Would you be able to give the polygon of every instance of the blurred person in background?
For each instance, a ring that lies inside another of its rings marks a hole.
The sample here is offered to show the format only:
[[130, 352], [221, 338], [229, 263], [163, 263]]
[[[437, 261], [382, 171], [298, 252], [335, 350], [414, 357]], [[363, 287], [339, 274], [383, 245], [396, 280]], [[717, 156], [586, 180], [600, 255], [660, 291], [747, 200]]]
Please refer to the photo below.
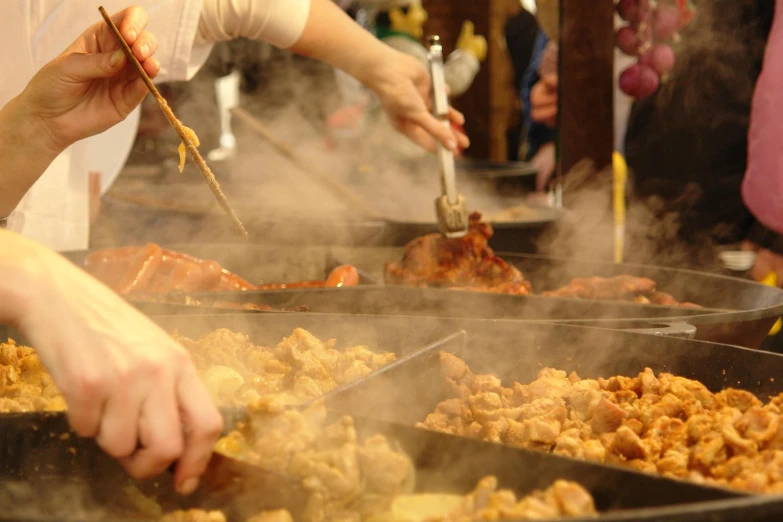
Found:
[[[506, 44], [514, 71], [514, 91], [521, 94], [526, 73], [533, 58], [539, 31], [538, 22], [534, 14], [524, 8], [507, 21], [505, 28]], [[524, 138], [527, 125], [524, 123], [524, 118], [520, 118], [519, 123], [508, 132], [508, 161], [518, 161], [521, 152], [524, 158], [527, 154], [526, 140]], [[524, 113], [526, 116], [529, 108], [525, 108]]]
[[[185, 349], [116, 294], [59, 255], [5, 228], [0, 220], [0, 323], [15, 325], [32, 345], [66, 402], [70, 425], [79, 436], [94, 437], [101, 448], [120, 462], [132, 476], [143, 479], [163, 472], [176, 460], [175, 485], [182, 494], [192, 493], [212, 454], [212, 448], [222, 430], [222, 420]], [[145, 98], [147, 88], [102, 20], [89, 28], [63, 52], [41, 68], [18, 95], [0, 109], [0, 172], [11, 172], [25, 179], [37, 179], [64, 149], [80, 139], [102, 132], [123, 120]], [[154, 79], [161, 65], [153, 56], [156, 45], [155, 37], [144, 30], [148, 18], [142, 9], [125, 9], [112, 17], [147, 73]]]
[[642, 198], [653, 199], [659, 217], [676, 216], [677, 236], [689, 245], [707, 245], [704, 258], [714, 255], [715, 247], [743, 243], [743, 248], [757, 250], [759, 254], [750, 276], [761, 282], [772, 272], [778, 273], [778, 285], [783, 284], [783, 245], [781, 239], [783, 214], [778, 203], [770, 203], [783, 195], [778, 187], [783, 175], [783, 164], [776, 159], [781, 149], [779, 125], [769, 124], [770, 120], [783, 121], [780, 93], [783, 88], [783, 77], [779, 72], [781, 58], [778, 45], [783, 39], [771, 31], [777, 0], [700, 0], [694, 22], [683, 34], [681, 45], [677, 47], [677, 61], [668, 79], [652, 97], [634, 104], [629, 120], [626, 141], [627, 160], [632, 171], [636, 193]]
[[[261, 40], [325, 62], [346, 72], [367, 86], [379, 99], [394, 128], [424, 148], [434, 151], [436, 140], [451, 150], [467, 145], [467, 137], [446, 128], [430, 114], [428, 107], [430, 81], [427, 69], [418, 61], [383, 44], [356, 24], [332, 0], [137, 0], [139, 5], [149, 10], [151, 31], [160, 38], [155, 43], [161, 71], [156, 81], [190, 80], [206, 59], [214, 42], [241, 37]], [[132, 146], [139, 120], [138, 107], [123, 121], [106, 132], [64, 148], [40, 177], [25, 176], [12, 170], [0, 173], [0, 219], [10, 215], [8, 227], [57, 250], [86, 249], [89, 241], [89, 171], [103, 174], [102, 190], [106, 191], [120, 171]], [[34, 73], [76, 39], [84, 19], [100, 19], [95, 3], [84, 0], [13, 0], [6, 4], [4, 27], [0, 39], [11, 52], [6, 52], [0, 61], [6, 73], [0, 88], [0, 103], [5, 103], [21, 91]], [[106, 0], [103, 5], [111, 12], [123, 7], [121, 0]], [[452, 109], [451, 120], [462, 124], [462, 115]]]

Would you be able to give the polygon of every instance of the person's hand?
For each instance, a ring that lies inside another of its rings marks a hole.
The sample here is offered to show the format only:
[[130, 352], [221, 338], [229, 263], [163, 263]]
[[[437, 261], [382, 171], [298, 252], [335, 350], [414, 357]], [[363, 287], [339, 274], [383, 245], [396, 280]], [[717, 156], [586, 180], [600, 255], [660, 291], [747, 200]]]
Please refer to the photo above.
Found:
[[[77, 141], [102, 132], [124, 120], [143, 99], [148, 91], [137, 71], [124, 55], [115, 37], [102, 19], [90, 27], [64, 52], [45, 66], [35, 75], [21, 95], [31, 116], [40, 120], [53, 149], [62, 150]], [[153, 56], [158, 46], [154, 36], [144, 30], [147, 23], [147, 13], [139, 7], [130, 7], [111, 17], [151, 79], [157, 76], [160, 66]]]
[[534, 85], [531, 91], [531, 119], [535, 122], [540, 123], [552, 128], [556, 126], [558, 110], [558, 75], [545, 75]]
[[742, 246], [742, 250], [751, 250], [756, 252], [756, 261], [750, 273], [751, 278], [757, 282], [763, 282], [770, 274], [775, 273], [777, 278], [777, 286], [783, 288], [783, 255], [778, 254], [769, 250], [761, 248], [749, 242], [745, 242]]
[[536, 168], [537, 172], [536, 179], [536, 191], [541, 192], [545, 191], [555, 171], [556, 163], [555, 147], [554, 143], [547, 143], [542, 145], [531, 160], [532, 165]]
[[[464, 134], [454, 131], [451, 125], [445, 125], [431, 114], [431, 80], [427, 68], [414, 58], [389, 48], [388, 59], [383, 61], [371, 80], [365, 82], [377, 95], [394, 128], [422, 147], [434, 153], [436, 149], [436, 140], [455, 153], [469, 146], [469, 140]], [[450, 122], [460, 125], [464, 124], [464, 116], [454, 108], [450, 108], [449, 115]]]
[[[176, 460], [175, 483], [180, 493], [187, 494], [194, 490], [211, 457], [214, 445], [222, 430], [222, 419], [185, 349], [112, 291], [63, 258], [39, 245], [8, 231], [0, 231], [0, 250], [4, 252], [0, 265], [6, 297], [0, 305], [0, 319], [7, 319], [17, 326], [36, 350], [66, 400], [71, 427], [79, 436], [95, 438], [102, 449], [117, 459], [130, 474], [137, 478], [151, 477], [164, 471]], [[16, 297], [8, 299], [8, 285], [16, 285]]]
[[465, 21], [458, 39], [456, 48], [472, 55], [478, 60], [482, 62], [486, 59], [488, 50], [488, 45], [485, 37], [480, 35], [475, 35], [475, 28], [473, 22], [469, 21]]

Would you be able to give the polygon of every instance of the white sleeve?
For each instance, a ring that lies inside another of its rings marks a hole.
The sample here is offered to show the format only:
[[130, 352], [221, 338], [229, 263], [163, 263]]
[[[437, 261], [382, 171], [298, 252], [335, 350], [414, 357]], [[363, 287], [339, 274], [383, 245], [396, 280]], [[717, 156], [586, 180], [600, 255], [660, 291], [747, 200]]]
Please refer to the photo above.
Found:
[[207, 42], [224, 41], [239, 37], [261, 40], [280, 48], [289, 48], [297, 42], [304, 31], [310, 12], [310, 0], [203, 0], [203, 6], [198, 29], [197, 42]]
[[[129, 4], [144, 8], [150, 16], [146, 30], [155, 35], [159, 44], [155, 57], [161, 63], [161, 70], [155, 82], [190, 80], [205, 62], [213, 45], [203, 43], [194, 46], [202, 8], [202, 0], [135, 0]], [[37, 0], [29, 3], [32, 60], [37, 70], [58, 55], [76, 39], [90, 24], [102, 21], [96, 5], [102, 4], [111, 15], [129, 6], [128, 0], [104, 0], [97, 2], [54, 0]]]

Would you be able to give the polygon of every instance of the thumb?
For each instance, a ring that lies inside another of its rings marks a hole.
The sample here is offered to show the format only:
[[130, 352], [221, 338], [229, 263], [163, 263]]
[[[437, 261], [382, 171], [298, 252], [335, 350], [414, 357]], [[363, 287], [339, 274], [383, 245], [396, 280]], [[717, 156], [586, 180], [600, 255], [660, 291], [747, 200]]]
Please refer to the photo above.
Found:
[[126, 59], [122, 50], [118, 49], [112, 52], [94, 54], [74, 53], [67, 56], [62, 60], [61, 65], [63, 73], [76, 81], [88, 81], [112, 76], [121, 70], [125, 63]]
[[468, 37], [472, 37], [474, 34], [475, 28], [473, 22], [469, 21], [465, 21], [463, 25], [463, 36]]

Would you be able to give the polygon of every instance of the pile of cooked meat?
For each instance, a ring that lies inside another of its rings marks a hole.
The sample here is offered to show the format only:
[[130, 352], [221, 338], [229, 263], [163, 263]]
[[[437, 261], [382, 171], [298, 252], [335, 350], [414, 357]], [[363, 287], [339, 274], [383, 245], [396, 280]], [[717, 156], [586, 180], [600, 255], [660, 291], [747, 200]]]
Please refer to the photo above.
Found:
[[506, 489], [499, 489], [496, 477], [489, 476], [481, 479], [474, 490], [460, 500], [459, 506], [444, 517], [439, 517], [429, 520], [443, 522], [456, 522], [489, 521], [509, 519], [514, 520], [544, 520], [564, 517], [593, 515], [597, 514], [593, 499], [589, 492], [576, 483], [560, 480], [544, 491], [536, 491], [518, 500], [514, 492]]
[[65, 402], [49, 374], [45, 371], [39, 358], [32, 348], [17, 345], [12, 339], [5, 343], [0, 343], [0, 413], [35, 411], [63, 411], [67, 408]]
[[383, 435], [374, 435], [360, 442], [351, 417], [345, 416], [332, 423], [326, 422], [327, 412], [323, 404], [316, 404], [304, 410], [285, 409], [273, 397], [256, 402], [249, 407], [248, 420], [217, 443], [216, 451], [299, 481], [307, 499], [302, 518], [306, 522], [319, 522], [327, 520], [362, 520], [374, 514], [386, 512], [395, 496], [412, 492], [414, 486], [415, 470], [412, 461], [401, 451], [394, 448]]
[[85, 258], [84, 267], [88, 272], [118, 293], [139, 295], [178, 292], [264, 290], [278, 290], [296, 288], [309, 288], [354, 286], [360, 283], [357, 268], [349, 265], [339, 266], [332, 271], [325, 280], [255, 285], [223, 268], [219, 263], [211, 260], [203, 260], [183, 253], [163, 248], [156, 244], [150, 243], [143, 246], [134, 246], [99, 250], [90, 254]]
[[455, 396], [440, 403], [419, 427], [516, 446], [547, 451], [570, 457], [626, 466], [642, 471], [757, 493], [783, 493], [783, 393], [764, 404], [750, 392], [729, 388], [714, 394], [699, 382], [663, 372], [657, 376], [648, 368], [634, 377], [617, 376], [607, 379], [582, 379], [576, 374], [545, 367], [530, 384], [515, 383], [507, 388], [494, 375], [476, 375], [456, 356], [443, 352], [440, 358], [446, 385]]
[[174, 336], [191, 354], [196, 366], [219, 405], [232, 406], [247, 404], [267, 396], [275, 395], [276, 400], [294, 404], [318, 397], [339, 386], [359, 379], [395, 361], [395, 355], [389, 352], [375, 353], [366, 346], [356, 346], [341, 350], [335, 349], [336, 340], [321, 341], [305, 330], [299, 328], [273, 348], [256, 345], [246, 335], [225, 329], [218, 329], [195, 340], [180, 336], [175, 332]]
[[[304, 329], [297, 329], [274, 348], [257, 345], [251, 342], [248, 336], [225, 329], [218, 329], [197, 339], [190, 339], [174, 333], [174, 337], [190, 352], [196, 366], [217, 404], [223, 406], [236, 406], [246, 404], [269, 395], [275, 395], [278, 401], [296, 404], [318, 397], [339, 386], [355, 381], [395, 361], [395, 355], [389, 352], [375, 353], [365, 346], [355, 346], [340, 350], [335, 349], [336, 340], [321, 341]], [[32, 348], [17, 345], [13, 340], [0, 345], [0, 412], [63, 411], [67, 408], [64, 400]]]
[[[497, 256], [487, 243], [494, 233], [491, 225], [483, 221], [480, 213], [474, 212], [469, 217], [469, 233], [463, 238], [450, 239], [438, 233], [426, 235], [413, 240], [406, 245], [401, 263], [387, 263], [385, 267], [385, 280], [387, 284], [420, 287], [434, 287], [517, 295], [531, 295], [532, 286], [518, 269]], [[657, 291], [655, 281], [647, 278], [622, 275], [614, 277], [576, 278], [564, 287], [553, 291], [543, 292], [544, 296], [627, 301], [668, 306], [698, 307], [691, 303], [679, 303], [672, 295]]]
[[[337, 520], [391, 522], [413, 522], [419, 520], [454, 522], [507, 519], [536, 520], [596, 513], [594, 503], [589, 493], [578, 484], [560, 480], [545, 491], [537, 491], [519, 500], [512, 491], [498, 488], [496, 477], [486, 477], [480, 481], [475, 490], [464, 497], [453, 495], [412, 495], [415, 479], [415, 468], [409, 457], [399, 449], [395, 449], [386, 437], [376, 434], [360, 442], [351, 417], [345, 416], [330, 424], [326, 422], [327, 413], [321, 402], [303, 411], [284, 409], [271, 397], [251, 405], [247, 422], [219, 441], [215, 450], [270, 471], [299, 479], [307, 497], [303, 518], [304, 522], [319, 522]], [[278, 511], [259, 515], [258, 522], [291, 520], [290, 514]], [[439, 511], [439, 516], [420, 516], [433, 511]]]
[[481, 214], [475, 212], [469, 216], [469, 231], [464, 238], [450, 239], [440, 234], [432, 234], [417, 238], [406, 245], [402, 263], [387, 263], [385, 269], [385, 279], [387, 283], [418, 287], [445, 287], [469, 290], [519, 295], [528, 295], [532, 288], [520, 271], [495, 255], [487, 243], [493, 232], [491, 226], [481, 220]]
[[692, 303], [680, 303], [670, 294], [656, 290], [656, 282], [648, 278], [621, 275], [608, 278], [599, 277], [583, 278], [575, 278], [567, 285], [554, 291], [542, 292], [542, 296], [573, 298], [601, 300], [626, 301], [644, 304], [652, 304], [666, 306], [678, 306], [694, 308], [700, 307]]

